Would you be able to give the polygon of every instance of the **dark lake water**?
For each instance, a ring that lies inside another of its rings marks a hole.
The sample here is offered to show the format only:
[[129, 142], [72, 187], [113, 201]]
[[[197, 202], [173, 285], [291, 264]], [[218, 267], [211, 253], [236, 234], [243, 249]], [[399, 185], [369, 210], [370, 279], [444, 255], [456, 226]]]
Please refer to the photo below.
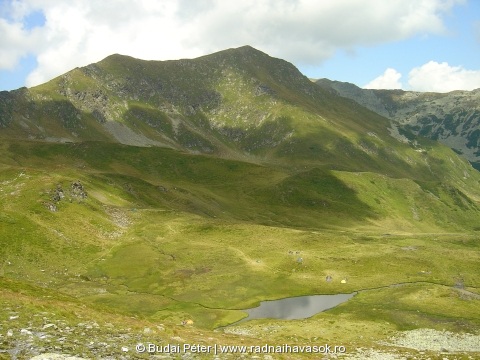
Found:
[[302, 319], [310, 317], [318, 313], [332, 308], [352, 298], [357, 293], [353, 293], [349, 294], [321, 295], [302, 296], [271, 301], [262, 301], [259, 307], [243, 310], [248, 313], [248, 317], [241, 320], [242, 322], [254, 319], [266, 318], [287, 319]]

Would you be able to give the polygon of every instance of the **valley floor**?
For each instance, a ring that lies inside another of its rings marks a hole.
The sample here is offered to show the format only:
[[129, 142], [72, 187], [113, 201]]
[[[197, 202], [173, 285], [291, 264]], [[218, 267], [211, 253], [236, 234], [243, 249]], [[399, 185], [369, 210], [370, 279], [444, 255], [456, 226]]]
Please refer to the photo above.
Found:
[[[367, 173], [327, 172], [318, 168], [291, 175], [282, 169], [158, 151], [147, 163], [141, 155], [152, 150], [96, 147], [88, 144], [73, 148], [41, 145], [29, 154], [28, 146], [5, 149], [0, 174], [0, 359], [62, 359], [61, 354], [88, 359], [212, 359], [258, 358], [263, 359], [474, 359], [480, 357], [480, 236], [477, 229], [458, 229], [477, 217], [474, 206], [449, 188], [430, 185], [427, 203], [421, 203], [420, 186], [405, 181]], [[358, 294], [343, 304], [304, 320], [259, 319], [233, 324], [247, 315], [241, 310], [257, 306], [262, 301], [305, 295], [351, 293]], [[431, 213], [421, 212], [433, 203], [440, 218], [444, 208], [462, 221], [441, 232]], [[123, 161], [104, 160], [124, 150]], [[419, 210], [413, 219], [409, 201], [415, 200]], [[357, 196], [354, 187], [373, 187]], [[337, 353], [320, 353], [327, 347], [337, 347]], [[158, 346], [154, 355], [148, 352], [150, 344]], [[135, 351], [139, 344], [146, 345], [145, 352]], [[298, 347], [287, 352], [283, 346]]]

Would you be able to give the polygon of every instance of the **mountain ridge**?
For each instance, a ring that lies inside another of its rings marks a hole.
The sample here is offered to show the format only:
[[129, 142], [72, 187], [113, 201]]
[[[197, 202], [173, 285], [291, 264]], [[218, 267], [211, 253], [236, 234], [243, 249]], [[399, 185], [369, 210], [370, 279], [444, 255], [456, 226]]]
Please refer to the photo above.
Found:
[[[184, 153], [247, 162], [280, 169], [289, 173], [288, 179], [278, 181], [262, 192], [270, 195], [270, 200], [256, 190], [251, 195], [266, 206], [287, 206], [295, 203], [306, 211], [310, 202], [318, 212], [347, 211], [348, 198], [343, 194], [350, 194], [351, 198], [362, 197], [358, 207], [375, 219], [375, 211], [389, 217], [382, 208], [391, 200], [375, 197], [377, 203], [372, 203], [368, 197], [388, 183], [405, 194], [414, 193], [428, 203], [430, 194], [445, 198], [445, 203], [434, 206], [436, 213], [448, 203], [463, 203], [475, 213], [480, 193], [477, 174], [454, 153], [431, 141], [417, 137], [409, 138], [393, 131], [389, 120], [349, 99], [314, 84], [291, 64], [247, 46], [236, 49], [229, 49], [195, 59], [148, 61], [116, 54], [107, 57], [100, 62], [76, 69], [36, 87], [1, 94], [2, 124], [0, 135], [6, 142], [28, 141], [66, 144], [65, 151], [76, 144], [95, 142], [100, 149], [104, 143], [132, 146], [169, 148]], [[370, 185], [354, 180], [363, 173], [373, 175]], [[410, 214], [417, 205], [411, 205], [407, 221], [412, 227], [421, 226]], [[17, 154], [22, 146], [13, 147], [10, 156], [25, 160]], [[427, 215], [429, 225], [441, 226], [441, 222]], [[145, 181], [144, 169], [133, 171]], [[331, 198], [321, 193], [326, 189], [332, 194]], [[25, 144], [25, 149], [43, 147]], [[406, 214], [399, 208], [399, 219]], [[351, 213], [347, 217], [362, 219]], [[320, 203], [331, 208], [322, 210]], [[277, 204], [277, 196], [285, 200]], [[396, 182], [404, 178], [407, 183]], [[337, 195], [332, 184], [339, 190]]]
[[[274, 145], [284, 142], [292, 135], [290, 113], [300, 111], [312, 123], [312, 112], [317, 119], [319, 109], [329, 117], [331, 103], [336, 103], [343, 115], [335, 119], [337, 126], [352, 125], [342, 120], [347, 116], [355, 122], [357, 115], [338, 97], [333, 97], [319, 90], [290, 63], [269, 56], [250, 47], [243, 47], [220, 52], [195, 59], [173, 61], [141, 61], [119, 55], [110, 56], [96, 64], [76, 69], [45, 84], [8, 95], [23, 103], [17, 113], [8, 113], [2, 120], [3, 127], [17, 117], [15, 132], [24, 138], [83, 140], [112, 140], [137, 145], [163, 145], [179, 149], [210, 153], [216, 150], [232, 153], [232, 142], [235, 152], [252, 152], [262, 147], [267, 153]], [[40, 117], [39, 112], [48, 117], [49, 124], [42, 129], [27, 120], [31, 116]], [[266, 127], [263, 132], [276, 129], [272, 139], [267, 139], [262, 135], [262, 126]], [[10, 100], [3, 93], [2, 105]], [[36, 109], [36, 116], [31, 108], [36, 106], [45, 108]], [[45, 105], [39, 100], [51, 98]], [[55, 121], [58, 125], [56, 129], [51, 126]], [[258, 130], [259, 134], [251, 134]]]
[[469, 91], [458, 90], [446, 93], [421, 92], [398, 90], [386, 90], [362, 89], [353, 84], [325, 79], [318, 79], [316, 84], [341, 96], [351, 99], [375, 112], [392, 120], [392, 124], [404, 131], [439, 141], [448, 146], [471, 162], [476, 168], [480, 170], [480, 104], [480, 88]]

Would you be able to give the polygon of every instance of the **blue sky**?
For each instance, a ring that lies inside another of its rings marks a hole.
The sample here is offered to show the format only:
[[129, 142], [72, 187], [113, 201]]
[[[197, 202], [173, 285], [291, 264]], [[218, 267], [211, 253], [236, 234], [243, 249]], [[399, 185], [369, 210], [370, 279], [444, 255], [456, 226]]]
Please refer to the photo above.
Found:
[[406, 90], [433, 91], [480, 88], [480, 0], [344, 0], [328, 1], [306, 0], [244, 0], [240, 2], [227, 2], [219, 0], [135, 0], [105, 0], [101, 2], [93, 0], [0, 0], [0, 90], [9, 90], [43, 83], [74, 68], [98, 61], [115, 52], [145, 59], [163, 60], [195, 57], [224, 49], [248, 44], [273, 56], [282, 58], [293, 63], [308, 77], [345, 81], [372, 88], [402, 88]]
[[[13, 67], [8, 69], [0, 69], [0, 90], [10, 90], [25, 86], [25, 82], [28, 75], [36, 68], [37, 64], [36, 58], [33, 53], [29, 54], [28, 53], [21, 57], [20, 57]], [[41, 10], [32, 10], [21, 19], [22, 27], [28, 31], [44, 26], [46, 18]], [[14, 22], [15, 20], [12, 16], [13, 14], [8, 10], [11, 1], [4, 0], [0, 0], [0, 18], [2, 18], [9, 22]]]
[[303, 73], [313, 78], [319, 78], [324, 77], [329, 79], [354, 83], [359, 86], [363, 86], [381, 74], [388, 68], [394, 68], [402, 74], [402, 78], [406, 77], [411, 69], [418, 67], [430, 61], [446, 62], [452, 66], [461, 66], [466, 69], [475, 70], [480, 70], [480, 38], [477, 27], [480, 22], [480, 1], [473, 0], [461, 5], [455, 6], [450, 13], [445, 15], [444, 19], [446, 31], [441, 34], [419, 34], [404, 40], [388, 42], [374, 46], [358, 47], [352, 53], [340, 50], [332, 57], [319, 66], [299, 66]]

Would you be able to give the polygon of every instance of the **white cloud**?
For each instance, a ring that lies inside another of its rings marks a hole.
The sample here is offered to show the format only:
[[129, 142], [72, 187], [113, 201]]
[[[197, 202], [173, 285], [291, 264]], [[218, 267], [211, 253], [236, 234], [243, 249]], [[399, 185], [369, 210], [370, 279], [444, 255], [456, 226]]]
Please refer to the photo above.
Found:
[[[408, 90], [427, 92], [448, 92], [456, 90], [472, 90], [480, 88], [480, 70], [468, 70], [460, 66], [451, 66], [446, 62], [439, 63], [431, 60], [430, 62], [414, 68], [409, 72], [408, 81]], [[387, 68], [383, 74], [366, 84], [363, 88], [370, 89], [402, 89], [402, 84], [400, 81], [402, 74], [392, 68]]]
[[186, 35], [187, 27], [182, 25], [176, 17], [176, 4], [172, 1], [164, 1], [160, 2], [153, 0], [133, 1], [107, 1], [99, 2], [78, 0], [56, 4], [45, 9], [46, 22], [43, 32], [47, 41], [43, 50], [39, 52], [37, 59], [38, 67], [27, 77], [27, 85], [32, 86], [46, 81], [77, 66], [81, 66], [98, 61], [107, 56], [114, 53], [120, 53], [146, 59], [166, 59], [198, 55], [202, 54], [197, 49], [183, 47], [181, 41]]
[[392, 68], [387, 68], [384, 73], [380, 76], [371, 81], [362, 88], [369, 89], [401, 89], [403, 84], [399, 81], [402, 75], [399, 72]]
[[431, 61], [421, 66], [412, 69], [409, 74], [408, 84], [412, 90], [420, 91], [443, 92], [447, 92], [457, 90], [472, 90], [480, 87], [480, 70], [468, 70], [460, 66], [451, 66], [445, 62], [440, 63], [433, 61]]
[[240, 1], [208, 0], [189, 1], [185, 0], [71, 0], [67, 1], [49, 0], [13, 0], [12, 5], [15, 21], [20, 21], [32, 11], [42, 11], [46, 19], [45, 25], [33, 32], [24, 30], [18, 23], [4, 25], [0, 29], [2, 35], [0, 42], [4, 59], [0, 64], [0, 69], [10, 66], [26, 53], [31, 52], [37, 56], [38, 67], [29, 77], [27, 85], [31, 86], [48, 80], [75, 67], [97, 61], [113, 53], [120, 53], [146, 59], [175, 59], [183, 57], [193, 57], [226, 48], [249, 44], [270, 54], [301, 64], [318, 64], [332, 55], [339, 49], [349, 50], [361, 45], [371, 45], [404, 39], [420, 34], [437, 34], [445, 31], [442, 16], [462, 0], [343, 0], [329, 1], [307, 0], [244, 0]]
[[315, 64], [329, 57], [338, 49], [349, 49], [361, 45], [372, 45], [385, 42], [405, 39], [414, 35], [430, 33], [441, 33], [445, 31], [441, 16], [455, 4], [463, 1], [421, 0], [392, 0], [388, 1], [376, 0], [338, 0], [334, 1], [298, 0], [259, 1], [255, 0], [231, 1], [215, 0], [213, 7], [195, 19], [198, 31], [192, 38], [191, 44], [203, 42], [210, 51], [248, 43], [261, 48], [271, 54], [285, 58], [291, 61]]
[[27, 37], [21, 26], [21, 24], [9, 23], [3, 19], [0, 19], [0, 34], [3, 34], [0, 38], [0, 47], [2, 50], [0, 53], [0, 69], [12, 69], [20, 59], [23, 56], [28, 52]]
[[40, 31], [36, 28], [31, 30], [26, 30], [21, 22], [11, 22], [4, 19], [0, 18], [0, 69], [6, 69], [10, 70], [15, 68], [21, 58], [36, 50], [41, 37]]

